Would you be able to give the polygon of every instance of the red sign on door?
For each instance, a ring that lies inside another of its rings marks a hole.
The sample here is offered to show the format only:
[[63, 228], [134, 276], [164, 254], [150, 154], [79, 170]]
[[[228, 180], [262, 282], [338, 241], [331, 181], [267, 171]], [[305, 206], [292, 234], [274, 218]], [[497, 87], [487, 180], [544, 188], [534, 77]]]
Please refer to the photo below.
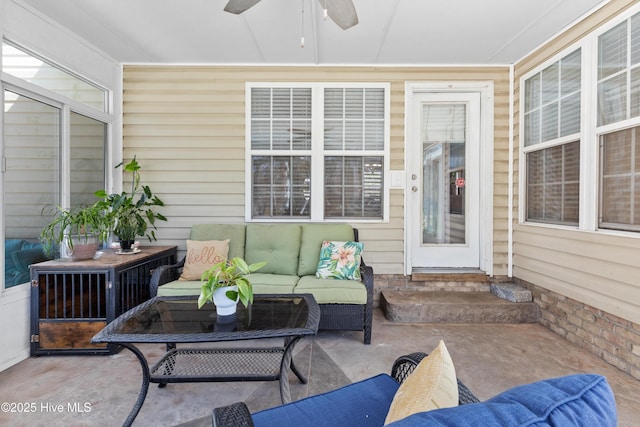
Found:
[[457, 188], [458, 187], [464, 187], [465, 183], [465, 179], [461, 177], [459, 178], [457, 178], [455, 182]]

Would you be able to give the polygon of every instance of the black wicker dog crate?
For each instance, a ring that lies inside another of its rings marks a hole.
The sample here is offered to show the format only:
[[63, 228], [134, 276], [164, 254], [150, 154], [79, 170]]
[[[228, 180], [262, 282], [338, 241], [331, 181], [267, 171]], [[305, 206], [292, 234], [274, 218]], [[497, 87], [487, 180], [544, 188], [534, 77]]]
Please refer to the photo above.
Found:
[[76, 354], [111, 354], [116, 349], [105, 344], [90, 344], [91, 338], [109, 323], [121, 314], [150, 298], [149, 283], [154, 269], [161, 265], [174, 264], [176, 260], [177, 248], [173, 246], [142, 247], [139, 253], [131, 254], [118, 254], [113, 250], [107, 250], [98, 258], [92, 260], [71, 262], [56, 260], [33, 264], [31, 268], [31, 355]]

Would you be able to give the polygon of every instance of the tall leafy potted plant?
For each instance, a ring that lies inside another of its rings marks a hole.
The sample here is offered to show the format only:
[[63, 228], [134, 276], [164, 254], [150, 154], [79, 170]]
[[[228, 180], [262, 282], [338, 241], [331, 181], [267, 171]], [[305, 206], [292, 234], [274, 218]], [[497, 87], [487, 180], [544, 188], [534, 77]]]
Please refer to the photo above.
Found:
[[128, 250], [137, 236], [145, 236], [151, 241], [157, 240], [155, 233], [157, 220], [166, 221], [166, 217], [154, 209], [165, 205], [159, 197], [153, 193], [148, 185], [142, 185], [140, 171], [141, 167], [135, 156], [128, 164], [120, 163], [116, 167], [123, 167], [123, 172], [131, 174], [130, 192], [124, 191], [120, 193], [107, 194], [104, 190], [96, 192], [96, 196], [103, 199], [102, 206], [110, 211], [113, 218], [113, 232], [118, 238], [123, 250]]
[[264, 266], [267, 262], [260, 262], [249, 265], [243, 258], [236, 257], [230, 260], [225, 260], [215, 264], [202, 274], [202, 278], [203, 283], [198, 301], [198, 307], [200, 308], [208, 302], [213, 301], [216, 306], [216, 312], [219, 316], [227, 316], [235, 314], [238, 300], [247, 308], [253, 301], [253, 291], [251, 283], [247, 275], [258, 270]]

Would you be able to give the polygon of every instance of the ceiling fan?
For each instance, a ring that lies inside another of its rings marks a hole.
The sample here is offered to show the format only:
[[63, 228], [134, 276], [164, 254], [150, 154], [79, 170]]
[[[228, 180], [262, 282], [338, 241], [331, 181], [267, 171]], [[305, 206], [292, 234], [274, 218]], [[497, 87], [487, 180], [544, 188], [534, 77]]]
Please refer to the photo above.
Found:
[[[345, 30], [357, 24], [358, 24], [358, 17], [352, 0], [319, 0], [329, 17], [340, 27]], [[261, 0], [229, 0], [224, 9], [227, 12], [235, 14], [240, 14], [257, 4]]]

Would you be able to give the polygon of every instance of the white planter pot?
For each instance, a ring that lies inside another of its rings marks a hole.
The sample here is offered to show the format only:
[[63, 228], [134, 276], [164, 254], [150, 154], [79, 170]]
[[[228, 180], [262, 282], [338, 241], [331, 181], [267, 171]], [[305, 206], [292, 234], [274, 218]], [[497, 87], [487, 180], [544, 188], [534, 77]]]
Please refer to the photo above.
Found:
[[216, 312], [218, 316], [228, 316], [236, 313], [238, 299], [234, 300], [227, 297], [226, 292], [230, 290], [234, 290], [237, 291], [237, 286], [228, 286], [222, 287], [216, 289], [213, 294], [213, 301], [216, 307]]

